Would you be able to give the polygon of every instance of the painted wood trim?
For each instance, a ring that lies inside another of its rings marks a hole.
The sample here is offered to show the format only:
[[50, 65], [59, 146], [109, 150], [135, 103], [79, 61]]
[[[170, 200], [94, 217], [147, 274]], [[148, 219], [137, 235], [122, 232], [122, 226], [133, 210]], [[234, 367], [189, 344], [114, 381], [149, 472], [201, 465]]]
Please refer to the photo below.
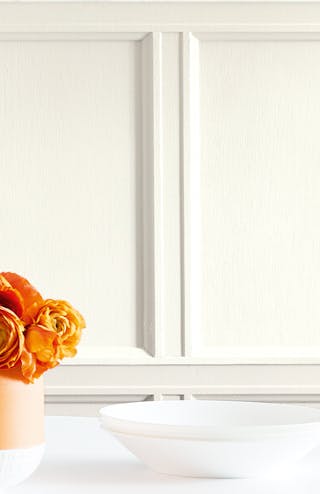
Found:
[[218, 30], [233, 32], [239, 30], [249, 31], [300, 32], [311, 32], [319, 30], [320, 20], [320, 2], [287, 1], [283, 2], [254, 1], [248, 2], [217, 2], [213, 1], [205, 2], [188, 1], [174, 2], [94, 2], [58, 2], [52, 0], [43, 2], [0, 2], [0, 32], [14, 33], [21, 32], [45, 33], [60, 32], [89, 32], [150, 31], [163, 31], [167, 32], [180, 31], [207, 31]]

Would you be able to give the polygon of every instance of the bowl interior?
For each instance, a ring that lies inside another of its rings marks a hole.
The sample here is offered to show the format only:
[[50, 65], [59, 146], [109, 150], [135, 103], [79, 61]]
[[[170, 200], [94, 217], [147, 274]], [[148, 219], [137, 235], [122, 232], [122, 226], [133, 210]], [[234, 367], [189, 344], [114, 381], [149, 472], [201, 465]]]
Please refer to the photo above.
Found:
[[133, 423], [154, 424], [161, 425], [206, 427], [219, 426], [235, 426], [239, 427], [254, 426], [269, 426], [301, 424], [320, 422], [320, 410], [299, 406], [247, 402], [196, 400], [180, 401], [142, 402], [107, 406], [100, 410], [101, 417]]

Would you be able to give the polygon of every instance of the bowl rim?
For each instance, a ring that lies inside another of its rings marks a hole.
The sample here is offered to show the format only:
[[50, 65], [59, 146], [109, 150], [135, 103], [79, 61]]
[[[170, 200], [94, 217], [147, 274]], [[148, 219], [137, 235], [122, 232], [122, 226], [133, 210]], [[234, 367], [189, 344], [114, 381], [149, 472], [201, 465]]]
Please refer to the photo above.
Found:
[[[101, 424], [103, 428], [116, 433], [121, 433], [138, 436], [143, 436], [163, 438], [215, 440], [254, 439], [273, 438], [291, 435], [299, 436], [314, 435], [320, 436], [320, 412], [317, 408], [295, 405], [227, 400], [205, 400], [208, 402], [218, 404], [240, 404], [276, 407], [287, 408], [302, 411], [312, 410], [318, 414], [318, 420], [285, 424], [255, 425], [191, 425], [167, 424], [152, 422], [147, 422], [113, 417], [112, 412], [120, 408], [137, 405], [148, 406], [151, 404], [159, 403], [163, 404], [166, 401], [156, 402], [140, 402], [115, 404], [103, 407], [99, 410]], [[166, 403], [183, 403], [183, 400], [170, 400]]]
[[[273, 440], [280, 439], [288, 440], [288, 434], [272, 434], [268, 433], [266, 436], [258, 435], [251, 436], [246, 434], [242, 435], [231, 434], [211, 437], [212, 436], [201, 437], [203, 436], [181, 436], [159, 435], [143, 433], [131, 433], [112, 429], [102, 426], [102, 429], [116, 436], [123, 436], [131, 438], [156, 439], [162, 439], [175, 441], [208, 442], [215, 442], [220, 443], [231, 442], [229, 443], [238, 442], [264, 442], [267, 440]], [[320, 443], [320, 432], [316, 436], [313, 432], [309, 437], [313, 439], [315, 443]], [[289, 437], [297, 439], [306, 437], [305, 433], [301, 433], [297, 434], [290, 434]]]

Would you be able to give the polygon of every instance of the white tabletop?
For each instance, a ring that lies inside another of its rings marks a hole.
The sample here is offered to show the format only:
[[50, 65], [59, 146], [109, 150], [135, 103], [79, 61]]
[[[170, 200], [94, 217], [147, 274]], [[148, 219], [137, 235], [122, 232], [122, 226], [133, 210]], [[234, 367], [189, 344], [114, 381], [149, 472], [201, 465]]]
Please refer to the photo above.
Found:
[[316, 451], [300, 464], [289, 477], [285, 478], [256, 480], [229, 480], [197, 479], [173, 477], [158, 474], [150, 470], [141, 463], [109, 434], [101, 429], [97, 419], [91, 418], [57, 417], [48, 417], [46, 421], [47, 433], [47, 450], [42, 463], [37, 471], [29, 480], [17, 487], [8, 490], [8, 494], [71, 494], [75, 493], [98, 494], [151, 494], [165, 493], [182, 494], [267, 494], [303, 494], [320, 494], [320, 449]]

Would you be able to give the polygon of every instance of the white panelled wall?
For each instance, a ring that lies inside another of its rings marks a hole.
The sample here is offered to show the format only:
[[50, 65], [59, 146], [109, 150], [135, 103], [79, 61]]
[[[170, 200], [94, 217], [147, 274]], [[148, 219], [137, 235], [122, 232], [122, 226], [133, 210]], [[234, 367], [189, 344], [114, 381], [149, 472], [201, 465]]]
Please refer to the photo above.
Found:
[[152, 399], [230, 398], [320, 403], [320, 4], [316, 2], [172, 2], [168, 3], [74, 2], [0, 2], [0, 162], [2, 205], [0, 210], [2, 270], [13, 270], [27, 276], [46, 296], [69, 299], [86, 317], [87, 327], [77, 358], [46, 374], [48, 414], [94, 414], [103, 403]]

